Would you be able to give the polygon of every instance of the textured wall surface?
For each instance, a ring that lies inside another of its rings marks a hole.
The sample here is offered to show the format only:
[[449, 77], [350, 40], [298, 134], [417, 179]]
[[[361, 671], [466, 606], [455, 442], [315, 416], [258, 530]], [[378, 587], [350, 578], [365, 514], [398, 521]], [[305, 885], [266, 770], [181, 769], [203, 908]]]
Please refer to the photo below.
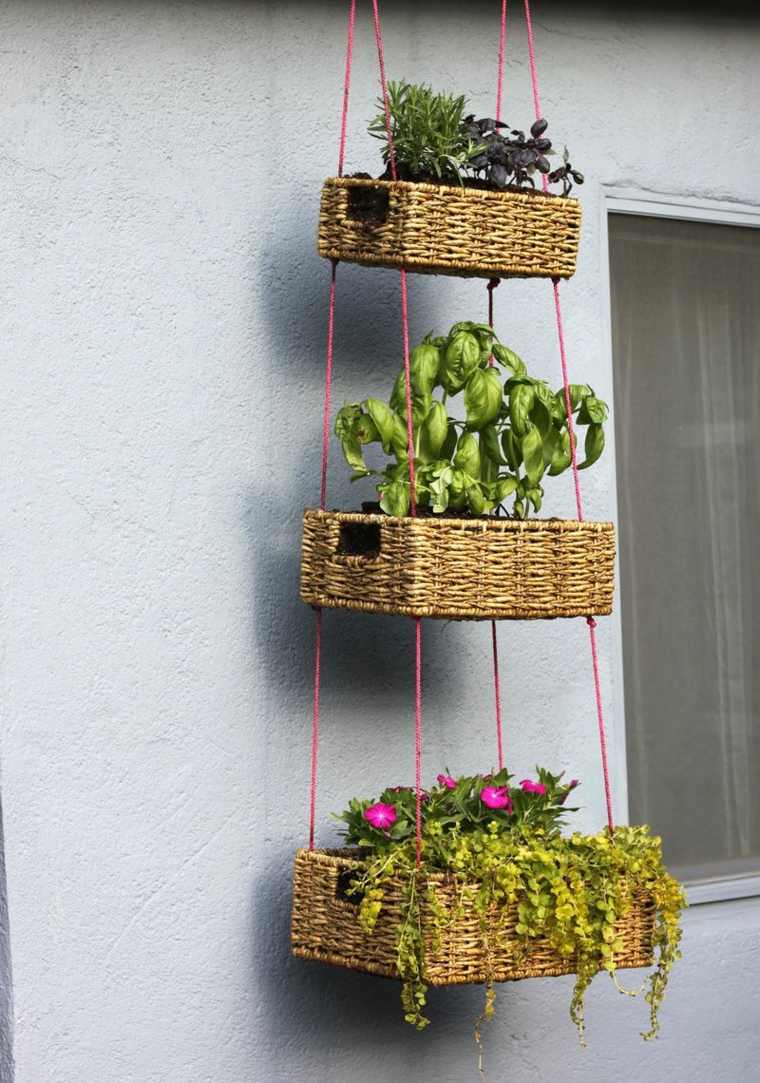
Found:
[[[222, 1083], [411, 1078], [449, 1083], [477, 1077], [471, 1026], [482, 1000], [476, 988], [434, 994], [434, 1025], [420, 1036], [402, 1024], [395, 984], [288, 959], [289, 862], [305, 835], [312, 617], [296, 597], [300, 512], [316, 497], [327, 270], [313, 250], [320, 181], [334, 170], [344, 31], [343, 3], [114, 0], [6, 0], [0, 7], [1, 56], [0, 237], [3, 555], [1, 581], [3, 791], [14, 976], [17, 1083]], [[759, 22], [716, 5], [716, 12], [536, 3], [535, 19], [545, 113], [587, 176], [580, 271], [564, 291], [572, 371], [609, 398], [612, 384], [600, 296], [599, 184], [746, 201], [756, 199]], [[760, 908], [750, 901], [697, 908], [686, 917], [685, 962], [675, 971], [659, 1043], [640, 1043], [647, 1005], [623, 999], [602, 979], [588, 997], [590, 1049], [580, 1050], [567, 1015], [569, 980], [534, 981], [502, 988], [487, 1044], [489, 1077], [716, 1081], [753, 1078], [760, 1050], [756, 1002]], [[319, 815], [323, 843], [336, 837], [328, 813], [387, 779], [409, 780], [413, 769], [411, 621], [327, 614]], [[508, 626], [502, 633], [509, 759], [518, 773], [543, 760], [584, 779], [585, 827], [601, 823], [602, 805], [585, 628], [577, 622]], [[435, 624], [426, 629], [426, 772], [477, 770], [494, 759], [487, 627]], [[467, 89], [479, 113], [492, 110], [497, 4], [401, 4], [384, 4], [389, 72]], [[397, 274], [346, 266], [339, 271], [336, 400], [384, 392], [400, 360]], [[504, 284], [496, 295], [499, 334], [553, 382], [560, 381], [549, 287], [541, 282]], [[410, 298], [414, 336], [485, 313], [484, 283], [414, 278]], [[377, 86], [366, 12], [357, 45], [348, 168], [377, 169], [378, 146], [362, 134]], [[510, 30], [507, 117], [530, 116], [524, 31]], [[620, 728], [616, 618], [600, 622], [603, 677], [613, 739]], [[615, 516], [612, 455], [584, 478], [589, 516]], [[353, 507], [361, 495], [334, 457], [330, 503]], [[570, 480], [561, 479], [546, 504], [549, 515], [573, 512]]]

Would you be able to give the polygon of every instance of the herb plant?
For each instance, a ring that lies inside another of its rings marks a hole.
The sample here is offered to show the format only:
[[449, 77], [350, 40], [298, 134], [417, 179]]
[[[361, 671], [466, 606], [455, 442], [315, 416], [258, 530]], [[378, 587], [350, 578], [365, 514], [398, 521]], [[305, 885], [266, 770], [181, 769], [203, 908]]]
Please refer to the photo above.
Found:
[[[650, 835], [647, 827], [621, 827], [592, 836], [560, 834], [567, 798], [578, 782], [562, 783], [562, 777], [537, 768], [538, 780], [525, 779], [516, 786], [506, 770], [490, 775], [456, 778], [441, 773], [435, 786], [423, 795], [422, 867], [416, 867], [414, 790], [403, 787], [387, 788], [376, 802], [354, 799], [342, 815], [347, 843], [363, 848], [365, 855], [357, 864], [349, 892], [360, 902], [359, 919], [366, 932], [372, 933], [383, 906], [385, 885], [399, 877], [407, 883], [398, 933], [397, 968], [403, 981], [402, 1000], [406, 1021], [420, 1029], [427, 1025], [424, 944], [420, 912], [424, 900], [438, 936], [452, 918], [436, 901], [434, 886], [425, 879], [429, 872], [446, 872], [464, 887], [476, 887], [475, 902], [490, 955], [497, 945], [489, 942], [491, 926], [486, 917], [495, 909], [518, 908], [517, 935], [526, 949], [532, 940], [544, 937], [559, 954], [574, 960], [576, 979], [569, 1010], [583, 1043], [585, 991], [596, 973], [603, 969], [615, 977], [615, 954], [623, 949], [615, 928], [639, 890], [652, 898], [655, 909], [654, 947], [658, 958], [645, 996], [650, 1008], [650, 1029], [642, 1035], [648, 1039], [657, 1036], [659, 1010], [674, 961], [680, 957], [680, 912], [685, 904], [682, 889], [663, 867], [660, 839]], [[488, 982], [485, 1015], [492, 1015], [494, 994]]]
[[[550, 158], [555, 152], [546, 133], [548, 122], [543, 118], [533, 123], [528, 136], [520, 129], [511, 129], [507, 123], [488, 118], [476, 119], [474, 114], [465, 115], [466, 97], [436, 92], [425, 84], [410, 84], [402, 80], [388, 83], [389, 108], [398, 179], [460, 184], [476, 179], [487, 186], [497, 188], [535, 186], [534, 176], [536, 172], [546, 175], [550, 183], [562, 183], [563, 195], [569, 194], [573, 183], [583, 184], [583, 175], [570, 164], [567, 149], [564, 153], [563, 164], [552, 171]], [[384, 142], [383, 155], [386, 166], [390, 158], [384, 104], [380, 99], [378, 114], [369, 125], [370, 134]]]
[[[542, 508], [544, 477], [562, 474], [572, 463], [564, 390], [552, 391], [544, 381], [531, 377], [519, 355], [499, 342], [490, 326], [467, 321], [454, 324], [446, 337], [429, 335], [410, 353], [410, 362], [417, 505], [435, 514], [456, 513], [480, 516], [496, 510], [508, 514], [503, 502], [512, 497], [512, 517], [522, 519]], [[334, 426], [354, 480], [377, 475], [381, 509], [392, 516], [406, 516], [410, 505], [407, 442], [405, 380], [403, 369], [397, 377], [388, 404], [374, 398], [342, 406]], [[588, 385], [570, 384], [570, 400], [576, 426], [585, 427], [585, 455], [578, 467], [585, 468], [597, 461], [603, 450], [607, 407]], [[362, 447], [376, 443], [395, 460], [379, 471], [369, 468]], [[449, 417], [449, 400], [462, 392], [465, 420]]]
[[476, 120], [473, 115], [465, 119], [465, 126], [470, 142], [470, 152], [468, 158], [468, 167], [496, 187], [535, 185], [534, 178], [535, 173], [545, 174], [550, 183], [563, 182], [563, 195], [568, 195], [572, 188], [572, 180], [581, 185], [584, 180], [584, 176], [570, 165], [567, 148], [564, 149], [563, 165], [553, 171], [549, 157], [554, 153], [551, 141], [545, 134], [548, 126], [547, 119], [541, 118], [533, 123], [528, 136], [521, 130], [513, 128], [510, 132], [507, 124], [490, 119]]
[[[434, 92], [430, 86], [390, 81], [388, 85], [388, 92], [392, 131], [399, 179], [433, 178], [441, 182], [457, 183], [470, 155], [474, 151], [464, 129], [463, 122], [466, 97]], [[369, 127], [369, 133], [384, 141], [383, 158], [387, 164], [390, 155], [387, 139], [386, 119], [383, 101], [378, 102], [380, 111]]]

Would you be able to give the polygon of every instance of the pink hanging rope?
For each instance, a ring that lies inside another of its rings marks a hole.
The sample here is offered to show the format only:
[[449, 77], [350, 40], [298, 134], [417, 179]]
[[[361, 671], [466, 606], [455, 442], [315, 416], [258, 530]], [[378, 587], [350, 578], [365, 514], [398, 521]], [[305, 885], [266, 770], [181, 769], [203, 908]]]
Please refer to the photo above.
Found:
[[330, 422], [333, 365], [334, 351], [334, 331], [337, 267], [338, 260], [332, 260], [328, 305], [328, 317], [327, 340], [323, 406], [320, 497], [320, 508], [324, 511], [326, 507], [327, 483], [329, 456]]
[[[497, 745], [498, 767], [500, 771], [504, 768], [502, 705], [499, 669], [499, 654], [497, 628], [496, 621], [492, 619], [491, 625], [492, 651]], [[488, 303], [488, 321], [492, 329], [494, 325], [494, 311], [493, 292], [500, 284], [500, 279], [492, 279], [487, 283]], [[492, 354], [489, 358], [489, 366], [494, 366], [494, 359]]]
[[[571, 452], [571, 462], [578, 520], [583, 522], [584, 516], [578, 466], [564, 331], [559, 290], [559, 278], [553, 278], [554, 304], [563, 381], [563, 385]], [[590, 615], [587, 619], [590, 641], [602, 769], [609, 832], [614, 831], [614, 823], [605, 726], [601, 690], [601, 681], [596, 636], [596, 622]], [[532, 91], [536, 120], [542, 116], [539, 92], [534, 38], [530, 7], [530, 0], [524, 0]], [[542, 174], [543, 191], [547, 191], [548, 183], [546, 175]]]
[[342, 178], [344, 171], [346, 142], [347, 136], [347, 122], [351, 73], [353, 56], [356, 9], [356, 0], [350, 0], [350, 4], [348, 24], [344, 84], [338, 165], [338, 176]]
[[501, 7], [501, 15], [499, 39], [497, 86], [495, 120], [500, 122], [501, 118], [504, 72], [504, 66], [506, 37], [507, 0], [502, 0]]
[[313, 709], [311, 739], [311, 763], [309, 809], [309, 849], [313, 850], [315, 846], [315, 829], [319, 739], [320, 694], [321, 684], [321, 652], [322, 630], [322, 609], [318, 608], [315, 612], [316, 619], [315, 624], [314, 676], [313, 681]]
[[[415, 617], [415, 769], [416, 863], [420, 867], [422, 854], [422, 620]], [[410, 494], [410, 510], [413, 517], [417, 515], [413, 419], [409, 349], [409, 324], [407, 274], [403, 268], [400, 272], [402, 325], [407, 423], [407, 447]], [[389, 98], [388, 94], [384, 50], [378, 0], [372, 0], [374, 24], [389, 154], [388, 161], [392, 179], [397, 180], [396, 153], [393, 138]]]
[[[326, 507], [333, 363], [337, 266], [338, 260], [332, 260], [328, 304], [328, 320], [323, 409], [320, 487], [320, 508], [324, 511]], [[315, 844], [316, 803], [317, 789], [321, 682], [322, 627], [322, 609], [317, 607], [315, 625], [313, 690], [313, 707], [311, 731], [311, 757], [309, 807], [309, 849], [313, 851]], [[348, 110], [354, 38], [356, 0], [350, 0], [349, 11], [338, 163], [338, 175], [342, 176], [344, 167]]]

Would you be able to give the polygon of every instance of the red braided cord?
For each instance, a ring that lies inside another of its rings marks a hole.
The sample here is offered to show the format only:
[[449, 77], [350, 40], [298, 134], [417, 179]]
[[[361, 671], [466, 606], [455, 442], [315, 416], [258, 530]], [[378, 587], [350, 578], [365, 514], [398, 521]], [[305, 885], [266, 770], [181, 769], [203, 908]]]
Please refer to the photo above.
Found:
[[[326, 503], [329, 454], [330, 420], [333, 364], [337, 260], [332, 260], [328, 305], [328, 318], [322, 428], [322, 445], [320, 487], [320, 508], [325, 511]], [[309, 808], [309, 849], [314, 850], [315, 841], [316, 802], [318, 767], [322, 637], [322, 611], [318, 607], [316, 611], [313, 689], [313, 707], [311, 731], [311, 758]], [[353, 51], [356, 0], [350, 0], [339, 150], [338, 173], [342, 175], [344, 166], [348, 109]]]
[[421, 863], [422, 847], [422, 620], [418, 616], [415, 620], [415, 787], [416, 803], [415, 808], [416, 830], [416, 861], [418, 867]]
[[[422, 845], [422, 620], [415, 617], [415, 737], [416, 859], [417, 865], [421, 865]], [[417, 516], [416, 495], [413, 418], [409, 348], [408, 292], [406, 272], [403, 268], [400, 272], [402, 325], [407, 423], [407, 445], [411, 516]], [[388, 161], [392, 179], [397, 180], [396, 153], [393, 138], [385, 64], [384, 50], [378, 0], [372, 0], [375, 33], [389, 153]]]
[[320, 490], [320, 508], [324, 511], [326, 507], [327, 481], [329, 453], [331, 399], [334, 347], [334, 329], [337, 265], [338, 260], [333, 260], [332, 265], [329, 291], [327, 341], [323, 406], [322, 431], [321, 479]]
[[570, 443], [572, 472], [574, 484], [577, 516], [581, 522], [584, 518], [584, 513], [577, 460], [577, 452], [572, 405], [569, 383], [569, 375], [560, 300], [559, 293], [559, 280], [555, 278], [553, 282], [554, 304], [558, 338], [563, 384], [564, 396], [568, 427], [568, 432]]
[[506, 35], [507, 0], [502, 0], [501, 7], [501, 16], [499, 40], [497, 86], [495, 119], [500, 122], [502, 105]]
[[[499, 658], [497, 629], [496, 620], [491, 620], [491, 629], [494, 685], [495, 711], [497, 742], [498, 768], [502, 770], [504, 765], [502, 712], [502, 705], [499, 670]], [[494, 325], [494, 314], [493, 291], [500, 283], [500, 279], [492, 279], [487, 283], [488, 303], [488, 321], [492, 329]], [[494, 361], [493, 354], [489, 358], [489, 365], [493, 367]]]
[[[554, 303], [563, 380], [564, 395], [571, 451], [571, 463], [575, 490], [577, 517], [582, 522], [584, 518], [577, 458], [564, 332], [559, 291], [559, 278], [553, 278]], [[601, 690], [601, 681], [596, 636], [596, 621], [590, 616], [586, 619], [589, 630], [603, 778], [609, 831], [614, 831], [614, 823], [605, 726]], [[534, 39], [529, 0], [524, 0], [528, 43], [530, 73], [536, 119], [540, 119], [541, 113]], [[542, 174], [543, 190], [547, 190], [548, 184], [546, 175]]]
[[356, 8], [356, 0], [350, 0], [350, 4], [348, 24], [343, 100], [338, 165], [338, 176], [342, 178], [344, 170], [346, 141], [347, 135], [347, 122], [351, 72], [353, 55]]
[[315, 640], [313, 694], [313, 712], [311, 736], [311, 764], [309, 810], [309, 849], [313, 851], [315, 844], [315, 832], [319, 734], [320, 691], [321, 687], [321, 650], [322, 628], [322, 608], [317, 608], [315, 612], [316, 619], [315, 626]]

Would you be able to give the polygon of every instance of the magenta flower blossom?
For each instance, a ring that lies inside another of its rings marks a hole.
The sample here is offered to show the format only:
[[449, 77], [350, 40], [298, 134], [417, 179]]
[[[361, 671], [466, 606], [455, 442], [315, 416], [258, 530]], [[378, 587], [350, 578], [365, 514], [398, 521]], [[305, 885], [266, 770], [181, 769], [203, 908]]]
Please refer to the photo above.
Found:
[[483, 804], [492, 809], [504, 809], [508, 812], [512, 812], [512, 802], [506, 786], [487, 786], [480, 791], [480, 799]]
[[379, 830], [388, 831], [397, 818], [395, 806], [391, 804], [377, 803], [364, 810], [363, 816], [373, 827]]
[[545, 795], [547, 791], [545, 785], [541, 783], [535, 782], [529, 779], [523, 779], [520, 784], [521, 787], [524, 792], [540, 795]]
[[455, 779], [453, 777], [441, 773], [437, 775], [437, 782], [450, 790], [455, 789], [457, 784]]

